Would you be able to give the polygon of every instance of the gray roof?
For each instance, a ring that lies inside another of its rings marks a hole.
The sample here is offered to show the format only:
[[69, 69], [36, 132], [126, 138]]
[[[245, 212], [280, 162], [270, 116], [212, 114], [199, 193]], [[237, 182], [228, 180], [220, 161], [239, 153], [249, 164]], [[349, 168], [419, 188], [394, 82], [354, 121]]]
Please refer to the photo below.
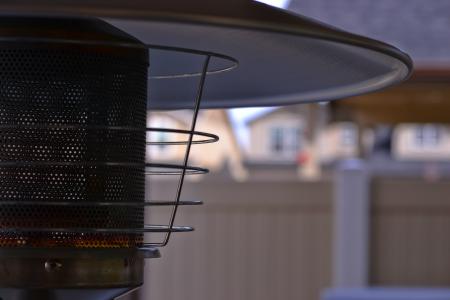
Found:
[[298, 13], [348, 31], [384, 41], [394, 45], [410, 54], [416, 63], [437, 63], [448, 62], [450, 67], [450, 0], [322, 0], [292, 0], [289, 9]]

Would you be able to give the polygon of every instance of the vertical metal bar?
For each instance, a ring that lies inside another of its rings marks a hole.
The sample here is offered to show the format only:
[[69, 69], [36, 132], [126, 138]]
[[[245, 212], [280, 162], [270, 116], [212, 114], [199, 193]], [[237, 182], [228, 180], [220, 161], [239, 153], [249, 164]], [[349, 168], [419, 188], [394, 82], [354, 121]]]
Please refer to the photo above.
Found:
[[333, 259], [334, 266], [333, 271], [333, 288], [362, 288], [368, 286], [369, 264], [369, 250], [370, 196], [370, 175], [363, 161], [354, 159], [342, 162], [338, 167], [334, 182], [334, 244], [333, 250], [334, 254]]
[[[194, 133], [198, 115], [202, 98], [209, 64], [211, 57], [210, 55], [206, 55], [203, 66], [202, 73], [199, 83], [194, 109], [191, 125], [189, 137], [183, 162], [183, 167], [178, 184], [176, 195], [176, 203], [173, 208], [169, 224], [169, 228], [172, 229], [173, 228], [179, 204], [181, 193], [183, 186], [186, 173], [186, 168], [188, 164]], [[171, 234], [171, 230], [165, 236], [164, 242], [160, 246], [166, 246], [170, 240]]]

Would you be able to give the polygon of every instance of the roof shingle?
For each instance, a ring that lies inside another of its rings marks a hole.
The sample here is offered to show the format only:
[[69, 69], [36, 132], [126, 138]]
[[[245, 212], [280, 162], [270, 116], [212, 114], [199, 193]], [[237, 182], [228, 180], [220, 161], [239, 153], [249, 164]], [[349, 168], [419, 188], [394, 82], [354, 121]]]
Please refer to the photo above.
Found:
[[313, 18], [345, 30], [387, 42], [394, 45], [410, 54], [415, 62], [421, 64], [440, 64], [444, 62], [450, 64], [450, 0], [434, 0], [430, 1], [418, 0], [300, 0], [292, 0], [289, 9], [300, 14]]

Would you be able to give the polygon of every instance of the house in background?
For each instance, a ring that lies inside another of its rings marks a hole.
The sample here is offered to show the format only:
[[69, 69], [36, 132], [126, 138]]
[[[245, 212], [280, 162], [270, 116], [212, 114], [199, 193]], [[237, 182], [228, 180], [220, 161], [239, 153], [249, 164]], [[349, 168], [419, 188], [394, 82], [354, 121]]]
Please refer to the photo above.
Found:
[[246, 160], [264, 163], [296, 163], [300, 154], [307, 148], [308, 140], [306, 136], [308, 121], [308, 114], [307, 107], [303, 106], [294, 106], [288, 107], [278, 108], [267, 113], [250, 120], [247, 124], [249, 131], [250, 143], [248, 151], [246, 154]]
[[324, 165], [331, 164], [339, 160], [357, 157], [358, 153], [357, 151], [358, 129], [354, 123], [350, 122], [335, 122], [327, 125], [319, 134], [317, 150], [319, 152], [318, 156], [321, 164]]
[[[200, 112], [196, 130], [214, 133], [220, 137], [219, 143], [194, 146], [191, 153], [190, 164], [209, 168], [212, 172], [228, 174], [235, 180], [242, 181], [248, 178], [256, 180], [283, 180], [291, 178], [309, 180], [331, 175], [337, 161], [358, 157], [364, 157], [369, 160], [376, 157], [378, 165], [384, 159], [386, 164], [409, 162], [425, 163], [435, 161], [450, 161], [450, 126], [439, 124], [401, 123], [394, 126], [388, 124], [373, 126], [360, 126], [361, 120], [353, 114], [336, 108], [334, 104], [308, 104], [276, 108], [252, 119], [247, 124], [250, 138], [248, 150], [238, 143], [236, 131], [234, 132], [226, 111], [220, 110], [206, 110]], [[147, 127], [185, 129], [189, 128], [192, 116], [190, 111], [149, 112]], [[182, 162], [185, 152], [185, 146], [159, 145], [147, 145], [147, 160], [178, 164]], [[188, 135], [158, 132], [148, 132], [147, 141], [161, 142], [186, 140]], [[377, 108], [369, 110], [370, 115], [377, 115]], [[399, 163], [398, 168], [404, 168]]]
[[[242, 152], [233, 131], [226, 111], [220, 110], [204, 110], [199, 113], [196, 130], [211, 133], [218, 135], [220, 139], [218, 143], [195, 145], [192, 146], [189, 160], [189, 165], [207, 168], [212, 172], [224, 172], [229, 175], [235, 180], [240, 181], [245, 180], [247, 174], [243, 165]], [[156, 162], [161, 162], [175, 164], [182, 164], [186, 151], [186, 145], [164, 145], [163, 142], [174, 141], [186, 141], [189, 137], [188, 135], [154, 131], [147, 133], [147, 141], [156, 142], [162, 144], [147, 145], [146, 153], [147, 161]], [[186, 130], [190, 129], [192, 117], [192, 112], [187, 110], [176, 111], [149, 112], [147, 119], [147, 127], [156, 128], [165, 128]], [[194, 178], [202, 178], [199, 174]]]
[[323, 167], [338, 160], [354, 157], [357, 153], [357, 128], [353, 123], [343, 122], [329, 123], [328, 116], [329, 112], [327, 105], [319, 104], [311, 104], [278, 108], [252, 119], [247, 123], [250, 134], [250, 145], [245, 157], [247, 167], [251, 170], [258, 170], [260, 175], [264, 169], [280, 177], [283, 169], [285, 173], [284, 177], [297, 175], [302, 179], [317, 179], [322, 175]]
[[[147, 161], [151, 160], [166, 161], [179, 161], [183, 158], [185, 150], [183, 147], [168, 145], [163, 144], [165, 142], [186, 140], [187, 136], [180, 134], [176, 134], [165, 132], [151, 131], [147, 133], [147, 142], [156, 142], [162, 144], [153, 145], [147, 145], [146, 151]], [[187, 129], [190, 122], [188, 113], [181, 111], [169, 111], [165, 112], [152, 112], [147, 114], [147, 128], [154, 128]]]
[[390, 155], [384, 155], [385, 160], [390, 160], [390, 167], [402, 168], [409, 162], [425, 166], [434, 161], [445, 162], [450, 162], [450, 118], [448, 114], [450, 94], [449, 84], [450, 80], [450, 73], [448, 69], [436, 67], [427, 67], [419, 65], [410, 80], [400, 85], [378, 93], [354, 97], [330, 104], [331, 113], [335, 116], [333, 121], [353, 121], [358, 127], [358, 131], [373, 132], [374, 137], [373, 144], [365, 143], [360, 136], [358, 137], [359, 155], [369, 159], [382, 150]]
[[394, 158], [398, 160], [421, 161], [450, 161], [450, 128], [448, 125], [436, 124], [401, 124], [396, 126], [393, 132], [392, 154]]
[[311, 104], [279, 108], [258, 116], [247, 123], [250, 137], [250, 145], [245, 154], [245, 165], [253, 178], [268, 178], [277, 177], [281, 179], [298, 175], [299, 179], [316, 179], [324, 175], [331, 174], [336, 163], [342, 160], [359, 157], [363, 157], [375, 164], [390, 164], [394, 167], [405, 168], [404, 162], [412, 162], [425, 165], [429, 162], [436, 161], [450, 161], [450, 126], [443, 124], [428, 124], [400, 123], [393, 126], [386, 124], [380, 124], [373, 126], [360, 127], [357, 120], [350, 117], [341, 118], [333, 108], [327, 105]]

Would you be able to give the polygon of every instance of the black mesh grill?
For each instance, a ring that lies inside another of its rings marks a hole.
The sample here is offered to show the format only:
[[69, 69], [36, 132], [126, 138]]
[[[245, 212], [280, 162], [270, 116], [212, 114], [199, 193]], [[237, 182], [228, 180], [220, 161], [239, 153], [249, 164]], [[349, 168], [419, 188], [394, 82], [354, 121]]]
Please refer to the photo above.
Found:
[[[47, 205], [34, 205], [29, 202], [144, 202], [144, 173], [147, 78], [146, 50], [125, 50], [118, 47], [23, 44], [10, 42], [0, 46], [0, 201], [17, 202], [0, 207], [0, 228], [143, 228], [143, 207], [112, 206], [92, 207], [82, 206], [66, 207]], [[44, 247], [60, 246], [71, 247], [137, 247], [143, 241], [140, 234], [97, 233], [93, 234], [65, 233], [56, 231], [51, 233], [31, 232], [25, 233], [0, 232], [0, 247], [15, 247], [19, 246]]]

